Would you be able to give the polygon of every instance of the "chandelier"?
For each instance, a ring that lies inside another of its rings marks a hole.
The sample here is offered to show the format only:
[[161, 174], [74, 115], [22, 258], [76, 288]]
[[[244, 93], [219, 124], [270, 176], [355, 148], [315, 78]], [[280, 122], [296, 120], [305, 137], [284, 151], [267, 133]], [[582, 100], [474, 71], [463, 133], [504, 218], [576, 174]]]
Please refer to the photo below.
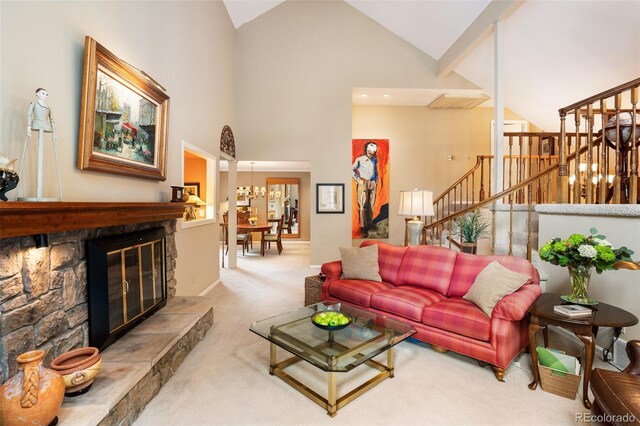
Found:
[[241, 186], [237, 188], [238, 194], [243, 198], [254, 199], [260, 197], [265, 197], [266, 191], [265, 187], [254, 186], [253, 183], [254, 182], [253, 177], [253, 172], [254, 162], [251, 162], [251, 186]]
[[[586, 192], [587, 170], [587, 163], [580, 162], [579, 165], [579, 176], [572, 174], [569, 178], [569, 184], [571, 189], [579, 190], [582, 198], [586, 198]], [[591, 179], [594, 189], [604, 179], [606, 179], [606, 183], [608, 186], [612, 185], [615, 176], [609, 174], [605, 176], [598, 173], [598, 163], [592, 163], [591, 165], [592, 175]], [[574, 184], [577, 182], [581, 186], [578, 188], [574, 188]]]

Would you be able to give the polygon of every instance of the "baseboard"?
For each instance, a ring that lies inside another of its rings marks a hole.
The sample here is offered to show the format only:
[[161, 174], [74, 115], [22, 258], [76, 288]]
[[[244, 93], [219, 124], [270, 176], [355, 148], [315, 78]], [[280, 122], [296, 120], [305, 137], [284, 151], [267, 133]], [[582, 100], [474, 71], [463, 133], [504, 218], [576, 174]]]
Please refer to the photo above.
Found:
[[218, 279], [204, 290], [204, 291], [199, 294], [199, 296], [205, 296], [217, 286], [221, 281], [222, 280]]

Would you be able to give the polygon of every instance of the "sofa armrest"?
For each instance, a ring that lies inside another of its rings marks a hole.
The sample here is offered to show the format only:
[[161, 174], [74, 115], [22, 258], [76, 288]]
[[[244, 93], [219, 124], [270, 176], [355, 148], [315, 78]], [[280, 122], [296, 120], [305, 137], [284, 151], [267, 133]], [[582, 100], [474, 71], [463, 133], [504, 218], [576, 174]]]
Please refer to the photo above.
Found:
[[332, 262], [324, 263], [321, 267], [321, 271], [326, 277], [327, 275], [328, 280], [335, 280], [339, 279], [342, 273], [342, 261], [334, 261]]
[[495, 307], [491, 316], [510, 321], [518, 321], [524, 318], [528, 310], [533, 304], [542, 292], [538, 283], [534, 284], [526, 284], [513, 293], [504, 297]]

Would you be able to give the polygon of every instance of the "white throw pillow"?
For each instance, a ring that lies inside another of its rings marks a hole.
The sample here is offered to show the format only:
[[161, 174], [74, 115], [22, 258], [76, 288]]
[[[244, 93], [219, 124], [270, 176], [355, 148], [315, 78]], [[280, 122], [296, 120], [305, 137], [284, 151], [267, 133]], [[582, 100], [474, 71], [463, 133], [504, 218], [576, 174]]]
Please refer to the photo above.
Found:
[[342, 264], [342, 274], [341, 279], [357, 279], [381, 282], [382, 279], [379, 273], [378, 256], [378, 245], [373, 245], [361, 248], [355, 247], [349, 248], [339, 247]]
[[503, 266], [496, 261], [494, 261], [489, 264], [479, 273], [470, 289], [463, 297], [464, 299], [472, 302], [478, 306], [487, 316], [491, 317], [493, 309], [500, 300], [505, 296], [519, 289], [521, 286], [530, 281], [530, 277], [526, 275], [515, 272]]

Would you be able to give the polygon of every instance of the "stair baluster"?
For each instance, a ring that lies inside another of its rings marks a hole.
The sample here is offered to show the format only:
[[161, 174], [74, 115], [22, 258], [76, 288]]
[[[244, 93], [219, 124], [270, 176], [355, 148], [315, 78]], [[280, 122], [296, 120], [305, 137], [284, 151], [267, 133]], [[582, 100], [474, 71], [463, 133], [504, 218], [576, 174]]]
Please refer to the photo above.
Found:
[[637, 86], [633, 88], [632, 87], [630, 96], [632, 105], [632, 118], [631, 122], [632, 126], [631, 135], [631, 159], [629, 191], [630, 194], [628, 203], [632, 204], [636, 204], [640, 195], [638, 191], [638, 147], [635, 142], [638, 136], [636, 132], [637, 116], [638, 88]]

